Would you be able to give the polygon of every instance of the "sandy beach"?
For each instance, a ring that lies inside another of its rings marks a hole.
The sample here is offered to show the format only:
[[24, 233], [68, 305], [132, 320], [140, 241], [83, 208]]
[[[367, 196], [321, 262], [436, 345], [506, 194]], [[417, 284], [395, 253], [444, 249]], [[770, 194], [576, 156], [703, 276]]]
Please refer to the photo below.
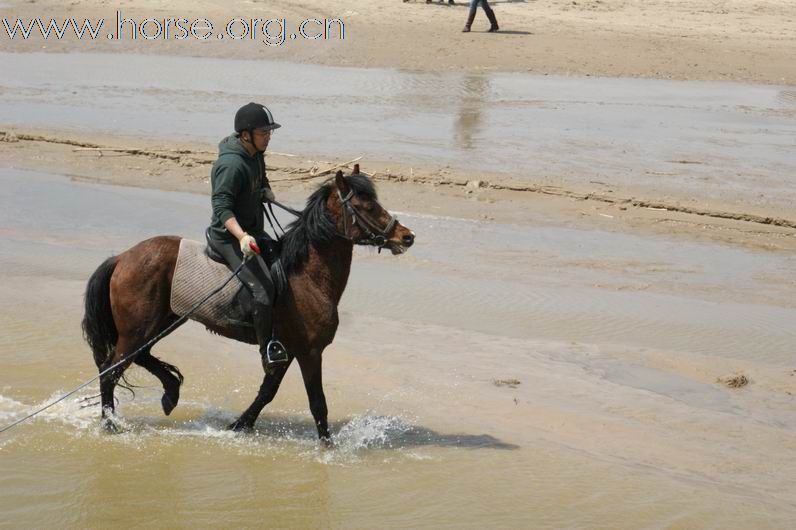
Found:
[[360, 67], [385, 67], [427, 71], [510, 71], [549, 74], [744, 81], [775, 84], [796, 84], [792, 58], [796, 55], [796, 6], [788, 0], [595, 0], [571, 1], [550, 0], [493, 2], [503, 32], [496, 35], [481, 35], [489, 27], [483, 12], [478, 13], [473, 33], [461, 34], [468, 6], [461, 0], [454, 5], [437, 3], [364, 0], [354, 3], [337, 0], [272, 1], [264, 2], [234, 0], [219, 7], [215, 2], [159, 1], [110, 3], [101, 1], [63, 3], [40, 0], [28, 2], [4, 2], [0, 15], [18, 17], [47, 17], [106, 18], [108, 29], [116, 26], [116, 10], [140, 22], [149, 17], [162, 20], [169, 17], [206, 18], [218, 26], [235, 17], [287, 19], [292, 31], [304, 19], [341, 19], [346, 27], [345, 39], [313, 40], [297, 39], [278, 46], [265, 46], [257, 41], [142, 40], [79, 41], [73, 35], [45, 42], [40, 38], [3, 40], [3, 50], [60, 52], [65, 51], [117, 52], [279, 60]]
[[254, 41], [140, 40], [78, 40], [7, 39], [0, 26], [0, 231], [0, 427], [97, 374], [80, 329], [86, 280], [101, 261], [148, 237], [167, 233], [200, 240], [209, 217], [209, 171], [236, 108], [251, 99], [267, 103], [283, 126], [274, 136], [265, 163], [277, 198], [296, 208], [337, 169], [359, 164], [377, 185], [380, 201], [417, 235], [416, 245], [402, 257], [356, 247], [335, 341], [324, 353], [324, 379], [335, 449], [320, 447], [299, 372], [294, 366], [251, 434], [235, 434], [225, 428], [250, 402], [263, 377], [255, 348], [218, 337], [191, 321], [156, 346], [155, 353], [185, 373], [180, 404], [170, 417], [162, 416], [158, 382], [140, 367], [129, 371], [137, 396], [118, 390], [121, 434], [109, 436], [99, 428], [99, 410], [70, 399], [0, 437], [0, 521], [16, 527], [190, 526], [508, 528], [788, 528], [796, 515], [794, 395], [796, 391], [796, 180], [796, 5], [787, 1], [493, 1], [502, 31], [491, 35], [481, 11], [470, 34], [462, 34], [466, 4], [385, 1], [165, 2], [35, 2], [0, 2], [0, 17], [104, 17], [114, 25], [117, 8], [134, 19], [260, 17], [344, 20], [346, 39], [290, 40], [278, 47]]

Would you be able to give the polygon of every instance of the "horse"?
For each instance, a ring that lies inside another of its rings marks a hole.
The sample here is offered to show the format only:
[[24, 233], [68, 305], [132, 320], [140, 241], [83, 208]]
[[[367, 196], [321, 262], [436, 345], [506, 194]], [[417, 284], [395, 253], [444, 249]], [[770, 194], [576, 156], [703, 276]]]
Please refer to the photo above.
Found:
[[[324, 183], [311, 195], [296, 221], [290, 224], [282, 238], [281, 260], [288, 278], [286, 291], [278, 297], [274, 306], [274, 330], [290, 354], [289, 360], [266, 372], [254, 401], [228, 428], [236, 431], [251, 430], [264, 407], [274, 399], [284, 375], [295, 357], [299, 364], [311, 411], [321, 441], [331, 443], [327, 420], [328, 412], [322, 381], [322, 352], [333, 341], [339, 322], [338, 306], [349, 277], [354, 245], [368, 245], [388, 249], [395, 255], [405, 253], [414, 242], [416, 236], [380, 205], [373, 182], [356, 165], [352, 174], [345, 176], [338, 170], [334, 178]], [[183, 377], [178, 368], [153, 356], [150, 347], [131, 358], [131, 354], [180, 319], [170, 308], [170, 294], [181, 238], [177, 236], [165, 235], [150, 238], [103, 262], [89, 278], [85, 295], [85, 312], [81, 327], [100, 373], [117, 363], [122, 364], [99, 378], [103, 425], [113, 431], [114, 389], [131, 361], [159, 378], [164, 390], [161, 403], [164, 414], [169, 415], [177, 405]], [[241, 325], [216, 325], [204, 323], [209, 331], [249, 344], [258, 344], [253, 328]]]

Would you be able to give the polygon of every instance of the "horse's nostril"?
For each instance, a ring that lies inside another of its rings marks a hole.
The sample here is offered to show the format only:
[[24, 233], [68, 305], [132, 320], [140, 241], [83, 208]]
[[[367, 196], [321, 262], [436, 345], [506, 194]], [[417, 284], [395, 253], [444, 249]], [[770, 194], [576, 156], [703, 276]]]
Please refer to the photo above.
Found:
[[414, 237], [415, 238], [413, 234], [410, 234], [403, 236], [402, 241], [404, 245], [408, 247], [412, 245], [414, 241]]

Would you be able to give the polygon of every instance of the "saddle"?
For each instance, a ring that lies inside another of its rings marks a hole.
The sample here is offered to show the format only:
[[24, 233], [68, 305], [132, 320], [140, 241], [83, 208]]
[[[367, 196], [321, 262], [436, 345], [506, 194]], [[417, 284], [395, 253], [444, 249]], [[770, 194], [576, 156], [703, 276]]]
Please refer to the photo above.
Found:
[[[218, 253], [214, 251], [210, 245], [182, 238], [172, 283], [170, 305], [173, 312], [180, 316], [185, 315], [198, 303], [227, 280], [232, 272]], [[210, 298], [193, 312], [190, 318], [206, 325], [221, 326], [252, 327], [251, 314], [253, 306], [253, 296], [240, 280], [236, 278], [231, 281], [218, 293]], [[282, 295], [287, 290], [287, 278], [279, 256], [279, 244], [275, 241], [262, 239], [257, 242], [263, 252], [255, 259], [264, 259], [270, 270], [274, 285], [276, 296]]]
[[[261, 251], [259, 258], [263, 259], [270, 272], [271, 278], [274, 284], [275, 294], [277, 298], [287, 287], [287, 276], [281, 261], [281, 242], [265, 237], [257, 238], [257, 243]], [[210, 259], [227, 267], [228, 265], [221, 254], [215, 251], [210, 243], [209, 230], [208, 228], [205, 233], [207, 244], [205, 248], [205, 253]]]

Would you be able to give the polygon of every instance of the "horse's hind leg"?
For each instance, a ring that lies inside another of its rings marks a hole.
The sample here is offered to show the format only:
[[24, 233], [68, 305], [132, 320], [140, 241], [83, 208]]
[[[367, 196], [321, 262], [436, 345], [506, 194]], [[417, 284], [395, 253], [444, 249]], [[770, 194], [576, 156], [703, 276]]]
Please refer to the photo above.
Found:
[[148, 350], [137, 356], [134, 360], [135, 363], [144, 368], [157, 377], [161, 382], [164, 389], [164, 393], [161, 400], [162, 409], [167, 416], [172, 412], [177, 405], [179, 400], [180, 387], [183, 381], [183, 376], [177, 367], [154, 357]]

